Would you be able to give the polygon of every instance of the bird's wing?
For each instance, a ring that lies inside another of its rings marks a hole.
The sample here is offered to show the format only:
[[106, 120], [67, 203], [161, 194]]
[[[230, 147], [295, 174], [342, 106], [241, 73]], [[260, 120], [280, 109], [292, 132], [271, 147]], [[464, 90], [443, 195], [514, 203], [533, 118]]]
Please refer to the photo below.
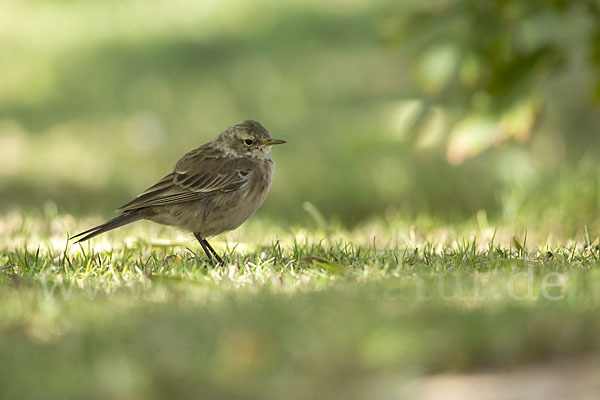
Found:
[[210, 194], [230, 192], [241, 189], [248, 183], [251, 171], [248, 161], [241, 159], [229, 159], [214, 157], [207, 157], [197, 153], [190, 152], [176, 166], [174, 171], [131, 201], [118, 209], [120, 212], [148, 207], [172, 204], [198, 200]]

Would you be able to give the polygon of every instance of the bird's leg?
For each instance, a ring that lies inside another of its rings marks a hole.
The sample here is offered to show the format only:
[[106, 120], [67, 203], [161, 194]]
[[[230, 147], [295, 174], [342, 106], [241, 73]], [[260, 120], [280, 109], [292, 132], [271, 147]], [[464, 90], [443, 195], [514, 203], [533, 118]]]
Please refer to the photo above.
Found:
[[212, 247], [206, 239], [204, 239], [204, 242], [205, 244], [212, 253], [217, 260], [218, 262], [221, 266], [225, 265], [224, 261], [222, 259]]
[[194, 233], [194, 235], [201, 245], [204, 251], [208, 257], [211, 263], [211, 264], [215, 265], [215, 263], [214, 259], [216, 258], [217, 262], [222, 266], [226, 264], [224, 262], [222, 259], [212, 247], [208, 242], [207, 240], [201, 237], [199, 233]]
[[211, 264], [215, 265], [214, 259], [213, 258], [208, 248], [207, 248], [205, 240], [197, 233], [194, 233], [194, 235], [202, 247], [204, 251], [209, 259]]

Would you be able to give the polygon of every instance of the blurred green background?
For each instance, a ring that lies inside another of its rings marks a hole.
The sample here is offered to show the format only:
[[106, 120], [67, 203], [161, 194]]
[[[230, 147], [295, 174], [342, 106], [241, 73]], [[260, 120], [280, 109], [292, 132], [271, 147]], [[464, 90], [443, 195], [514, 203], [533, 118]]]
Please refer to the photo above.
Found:
[[[530, 388], [551, 388], [552, 374], [536, 380], [522, 369], [530, 363], [580, 365], [563, 376], [570, 384], [592, 383], [598, 367], [588, 368], [582, 358], [600, 359], [600, 270], [600, 0], [578, 0], [1, 0], [0, 9], [0, 398], [51, 398], [136, 399], [208, 397], [242, 399], [386, 399], [405, 382], [432, 374], [481, 372], [513, 367]], [[232, 264], [210, 269], [190, 234], [176, 235], [154, 224], [137, 224], [81, 246], [67, 244], [67, 234], [88, 228], [166, 174], [183, 154], [215, 137], [221, 130], [249, 118], [261, 121], [275, 137], [289, 141], [272, 152], [277, 165], [276, 180], [262, 210], [238, 231], [211, 242]], [[562, 302], [544, 296], [548, 276], [554, 293], [565, 295]]]
[[391, 213], [412, 216], [424, 214], [449, 222], [479, 214], [511, 222], [523, 221], [559, 224], [568, 231], [587, 225], [598, 232], [600, 196], [600, 112], [600, 3], [596, 1], [524, 0], [516, 1], [256, 0], [251, 1], [139, 0], [3, 0], [0, 19], [0, 210], [39, 210], [50, 201], [62, 212], [78, 215], [106, 215], [163, 176], [183, 153], [208, 141], [224, 128], [249, 118], [260, 120], [274, 136], [289, 142], [272, 153], [279, 170], [262, 216], [286, 223], [309, 218], [302, 205], [309, 200], [325, 216], [350, 226], [368, 217]]

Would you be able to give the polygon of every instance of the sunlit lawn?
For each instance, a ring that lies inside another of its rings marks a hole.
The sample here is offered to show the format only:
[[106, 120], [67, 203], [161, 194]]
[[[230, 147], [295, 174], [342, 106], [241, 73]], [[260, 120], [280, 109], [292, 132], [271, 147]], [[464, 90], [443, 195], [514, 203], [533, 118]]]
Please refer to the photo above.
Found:
[[374, 220], [351, 230], [322, 227], [283, 227], [261, 220], [251, 220], [248, 225], [213, 242], [229, 262], [224, 268], [208, 265], [198, 246], [184, 233], [143, 223], [115, 231], [82, 246], [66, 245], [66, 236], [99, 220], [78, 221], [68, 216], [53, 215], [37, 217], [8, 214], [0, 222], [2, 232], [0, 260], [0, 382], [4, 398], [79, 398], [84, 391], [87, 398], [308, 398], [366, 398], [415, 377], [438, 372], [460, 372], [519, 366], [573, 358], [600, 351], [599, 251], [597, 238], [584, 231], [578, 241], [548, 244], [548, 238], [503, 227], [497, 229], [472, 222], [449, 228], [423, 219], [411, 224], [399, 218]]

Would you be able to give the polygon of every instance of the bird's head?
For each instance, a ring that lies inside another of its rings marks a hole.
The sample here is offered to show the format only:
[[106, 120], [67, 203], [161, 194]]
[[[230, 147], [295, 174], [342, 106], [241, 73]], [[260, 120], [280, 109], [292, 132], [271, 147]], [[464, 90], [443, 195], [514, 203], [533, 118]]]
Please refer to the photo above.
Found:
[[283, 140], [271, 138], [269, 133], [259, 122], [252, 120], [248, 120], [229, 128], [219, 135], [216, 141], [220, 148], [226, 152], [239, 157], [249, 157], [261, 159], [268, 157], [272, 145], [287, 143]]

